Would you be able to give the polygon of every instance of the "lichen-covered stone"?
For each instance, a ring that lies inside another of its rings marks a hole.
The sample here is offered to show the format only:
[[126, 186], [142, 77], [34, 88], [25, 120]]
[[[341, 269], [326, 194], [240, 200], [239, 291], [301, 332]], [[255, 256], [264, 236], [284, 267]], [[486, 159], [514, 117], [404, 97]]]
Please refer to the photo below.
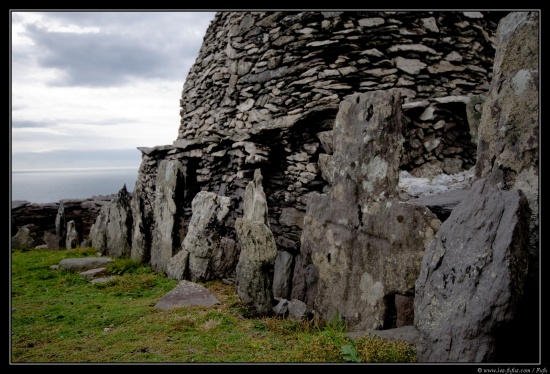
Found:
[[234, 242], [224, 237], [225, 225], [225, 220], [229, 212], [230, 198], [222, 196], [218, 196], [211, 192], [201, 191], [194, 198], [192, 204], [193, 213], [181, 250], [169, 260], [167, 275], [180, 280], [186, 277], [193, 281], [205, 281], [226, 277], [234, 269], [238, 255]]
[[263, 178], [259, 169], [254, 171], [254, 179], [248, 183], [245, 193], [244, 204], [244, 215], [236, 220], [235, 227], [241, 250], [236, 269], [236, 290], [239, 297], [244, 303], [252, 307], [257, 315], [269, 315], [273, 313], [273, 269], [277, 254], [277, 249], [274, 237], [268, 225], [268, 219], [267, 204], [263, 190], [262, 183]]
[[308, 201], [303, 230], [301, 252], [305, 256], [310, 255], [317, 272], [317, 292], [314, 304], [316, 315], [323, 321], [330, 321], [337, 315], [344, 318], [350, 330], [380, 329], [392, 327], [396, 318], [390, 316], [396, 305], [388, 305], [395, 295], [410, 295], [414, 293], [414, 288], [425, 246], [429, 244], [439, 226], [438, 218], [425, 207], [403, 204], [398, 199], [399, 164], [402, 152], [404, 120], [400, 105], [396, 105], [400, 100], [400, 91], [388, 90], [348, 96], [341, 104], [333, 131], [334, 153], [332, 157], [334, 164], [333, 184], [328, 194], [311, 194]]

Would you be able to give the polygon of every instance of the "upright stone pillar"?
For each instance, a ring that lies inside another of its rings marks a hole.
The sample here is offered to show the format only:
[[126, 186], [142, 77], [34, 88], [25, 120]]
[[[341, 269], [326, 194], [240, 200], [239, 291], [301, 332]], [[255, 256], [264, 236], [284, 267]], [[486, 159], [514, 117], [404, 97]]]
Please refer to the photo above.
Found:
[[184, 238], [184, 203], [186, 168], [180, 161], [172, 160], [162, 160], [159, 166], [156, 182], [154, 213], [156, 226], [154, 230], [151, 251], [151, 258], [150, 262], [154, 270], [162, 273], [166, 273], [169, 260], [181, 247], [182, 242]]
[[246, 187], [244, 199], [244, 218], [237, 218], [235, 225], [238, 240], [241, 246], [241, 252], [236, 268], [236, 288], [239, 298], [245, 303], [251, 306], [257, 315], [269, 315], [273, 313], [273, 304], [272, 273], [277, 254], [277, 250], [273, 234], [269, 228], [268, 218], [267, 201], [262, 185], [263, 178], [260, 169], [256, 169], [253, 178]]

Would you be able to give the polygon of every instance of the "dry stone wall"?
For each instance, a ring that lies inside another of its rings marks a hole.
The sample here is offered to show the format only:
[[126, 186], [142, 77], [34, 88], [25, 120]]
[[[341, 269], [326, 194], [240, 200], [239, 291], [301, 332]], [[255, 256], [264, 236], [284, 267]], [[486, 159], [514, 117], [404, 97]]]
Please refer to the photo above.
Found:
[[[209, 27], [197, 59], [184, 83], [181, 101], [181, 122], [177, 139], [170, 145], [142, 149], [142, 162], [138, 180], [134, 189], [134, 231], [132, 253], [147, 260], [158, 223], [154, 217], [157, 173], [162, 160], [175, 160], [185, 166], [185, 193], [179, 195], [184, 218], [182, 236], [190, 219], [192, 197], [202, 190], [231, 198], [227, 236], [236, 241], [234, 225], [237, 218], [242, 217], [244, 191], [256, 168], [261, 170], [269, 211], [269, 221], [280, 255], [286, 259], [281, 266], [299, 271], [312, 265], [300, 257], [300, 240], [308, 194], [328, 192], [330, 185], [319, 161], [332, 153], [330, 145], [331, 132], [340, 102], [349, 94], [394, 88], [399, 91], [407, 120], [401, 168], [418, 177], [454, 173], [470, 169], [476, 161], [476, 144], [471, 140], [467, 109], [469, 103], [487, 92], [491, 78], [494, 53], [494, 35], [498, 22], [508, 12], [414, 12], [218, 12]], [[306, 291], [300, 279], [288, 274], [280, 277], [286, 284], [274, 286], [303, 300]], [[172, 256], [180, 249], [173, 247]]]
[[87, 240], [92, 226], [95, 222], [102, 207], [109, 204], [115, 195], [107, 195], [105, 196], [95, 196], [85, 199], [66, 199], [56, 202], [41, 204], [37, 204], [26, 201], [12, 201], [11, 208], [11, 238], [15, 235], [20, 228], [27, 227], [34, 246], [45, 246], [49, 248], [54, 248], [65, 247], [65, 238], [66, 226], [69, 221], [74, 221], [76, 230], [82, 238], [82, 242], [78, 243], [81, 247], [89, 244]]

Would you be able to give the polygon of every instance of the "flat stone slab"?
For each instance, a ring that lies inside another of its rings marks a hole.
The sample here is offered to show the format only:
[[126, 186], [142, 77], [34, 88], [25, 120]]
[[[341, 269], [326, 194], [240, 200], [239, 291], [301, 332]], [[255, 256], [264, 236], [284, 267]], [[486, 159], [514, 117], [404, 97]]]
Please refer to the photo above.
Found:
[[196, 305], [201, 306], [210, 306], [221, 303], [212, 295], [208, 289], [201, 285], [185, 280], [181, 280], [175, 288], [170, 291], [163, 297], [159, 300], [155, 306], [157, 308], [165, 310], [177, 307], [190, 306]]
[[98, 277], [98, 276], [107, 274], [107, 268], [105, 267], [100, 267], [102, 268], [97, 268], [88, 270], [80, 273], [79, 275], [83, 277], [93, 278], [94, 277]]
[[463, 200], [469, 192], [469, 189], [465, 190], [459, 189], [454, 190], [450, 190], [435, 194], [422, 196], [407, 201], [408, 204], [419, 205], [427, 206], [428, 208], [436, 206], [440, 206], [451, 210]]
[[454, 208], [461, 202], [462, 202], [469, 192], [468, 190], [455, 189], [457, 190], [451, 190], [431, 195], [422, 196], [417, 198], [411, 199], [406, 202], [408, 204], [425, 206], [438, 216], [439, 219], [443, 221], [449, 216]]
[[82, 272], [93, 269], [104, 267], [109, 263], [113, 261], [110, 257], [84, 257], [82, 258], [69, 258], [61, 260], [57, 265], [57, 269], [63, 269], [74, 272]]

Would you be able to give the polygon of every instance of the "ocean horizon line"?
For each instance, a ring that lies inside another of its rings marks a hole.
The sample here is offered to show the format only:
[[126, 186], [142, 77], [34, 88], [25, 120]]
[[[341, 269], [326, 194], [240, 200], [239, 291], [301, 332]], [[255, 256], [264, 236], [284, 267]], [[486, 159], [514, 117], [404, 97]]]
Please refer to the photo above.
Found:
[[76, 168], [40, 169], [32, 171], [15, 171], [11, 173], [11, 185], [10, 190], [11, 200], [24, 200], [33, 203], [47, 203], [70, 199], [85, 199], [95, 196], [117, 194], [125, 184], [128, 193], [132, 191], [139, 176], [139, 168], [113, 166], [111, 167]]
[[136, 173], [139, 169], [139, 165], [138, 167], [131, 166], [113, 167], [106, 166], [104, 167], [81, 167], [75, 168], [52, 168], [30, 169], [25, 169], [11, 170], [12, 173], [18, 173], [41, 172], [49, 172], [82, 171], [91, 171], [126, 170], [136, 170]]

